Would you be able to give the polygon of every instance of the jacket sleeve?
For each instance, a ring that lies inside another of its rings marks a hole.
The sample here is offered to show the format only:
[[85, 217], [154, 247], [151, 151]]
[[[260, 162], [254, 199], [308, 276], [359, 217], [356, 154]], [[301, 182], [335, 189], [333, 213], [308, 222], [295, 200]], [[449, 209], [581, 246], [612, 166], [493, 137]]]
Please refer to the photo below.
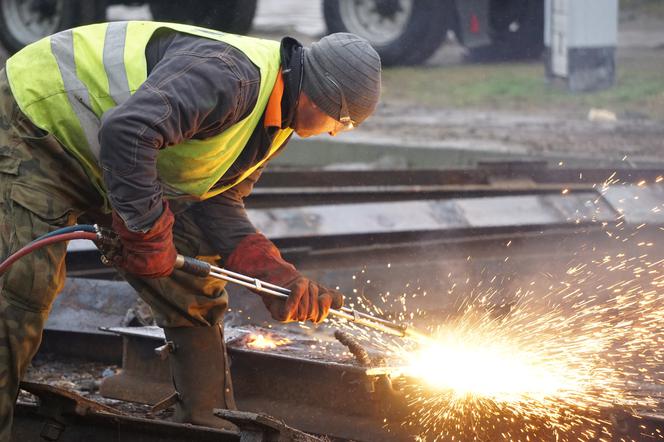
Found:
[[[104, 180], [112, 206], [132, 231], [148, 230], [161, 213], [162, 188], [157, 175], [156, 162], [158, 150], [176, 145], [188, 139], [202, 139], [218, 134], [250, 112], [257, 98], [260, 81], [260, 73], [244, 54], [228, 45], [215, 42], [217, 50], [184, 51], [168, 54], [157, 63], [142, 86], [124, 103], [103, 114], [99, 135], [101, 148], [100, 159]], [[210, 40], [204, 39], [204, 44], [210, 45]]]
[[196, 216], [194, 217], [204, 236], [211, 244], [214, 249], [223, 257], [229, 256], [243, 238], [258, 231], [247, 216], [243, 199], [251, 193], [262, 172], [262, 166], [246, 179], [230, 189], [214, 197], [195, 204], [192, 209]]

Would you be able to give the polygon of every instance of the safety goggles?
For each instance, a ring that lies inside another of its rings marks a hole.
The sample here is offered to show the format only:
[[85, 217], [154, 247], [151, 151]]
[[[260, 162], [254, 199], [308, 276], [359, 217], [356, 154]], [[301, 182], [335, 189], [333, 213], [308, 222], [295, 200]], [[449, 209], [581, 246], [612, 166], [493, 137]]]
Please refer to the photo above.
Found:
[[342, 89], [330, 74], [326, 74], [326, 78], [332, 83], [337, 90], [339, 94], [341, 101], [340, 116], [338, 120], [335, 120], [335, 125], [334, 129], [330, 133], [331, 135], [335, 135], [338, 133], [347, 131], [351, 130], [356, 126], [355, 122], [351, 119], [346, 100]]

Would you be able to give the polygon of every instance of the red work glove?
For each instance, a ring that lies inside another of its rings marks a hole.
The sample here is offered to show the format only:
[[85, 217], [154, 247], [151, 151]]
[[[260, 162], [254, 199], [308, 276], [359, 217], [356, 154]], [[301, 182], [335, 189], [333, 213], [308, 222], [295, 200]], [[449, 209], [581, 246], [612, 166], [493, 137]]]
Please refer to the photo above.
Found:
[[173, 243], [172, 228], [174, 221], [174, 216], [169, 207], [168, 202], [164, 200], [162, 213], [148, 232], [135, 232], [128, 229], [124, 222], [115, 211], [112, 215], [113, 219], [112, 224], [113, 229], [118, 235], [122, 244], [122, 256], [115, 259], [113, 263], [129, 272], [138, 276], [148, 278], [156, 278], [168, 276], [172, 273], [176, 258], [177, 252]]
[[330, 308], [340, 309], [343, 305], [343, 295], [339, 292], [325, 287], [301, 275], [294, 266], [283, 259], [277, 247], [261, 233], [255, 233], [244, 238], [228, 258], [224, 266], [229, 270], [281, 286], [288, 289], [292, 292], [286, 302], [269, 295], [260, 294], [264, 303], [274, 319], [284, 322], [301, 321], [321, 322], [327, 317]]

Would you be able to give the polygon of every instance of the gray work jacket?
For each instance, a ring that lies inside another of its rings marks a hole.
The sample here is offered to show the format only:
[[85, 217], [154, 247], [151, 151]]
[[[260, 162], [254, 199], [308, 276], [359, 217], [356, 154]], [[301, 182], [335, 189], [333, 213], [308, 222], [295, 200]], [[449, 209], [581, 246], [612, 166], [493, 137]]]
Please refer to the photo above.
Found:
[[[181, 142], [187, 139], [204, 139], [218, 134], [247, 116], [252, 110], [257, 100], [260, 82], [260, 71], [241, 51], [225, 43], [168, 30], [160, 30], [153, 37], [146, 50], [148, 73], [147, 80], [128, 101], [117, 107], [104, 116], [99, 136], [102, 153], [102, 165], [107, 170], [120, 170], [130, 160], [129, 155], [139, 155], [133, 162], [137, 167], [129, 174], [104, 176], [106, 186], [116, 211], [134, 228], [147, 230], [161, 213], [162, 188], [153, 184], [158, 181], [155, 164], [158, 150]], [[185, 207], [200, 213], [197, 222], [212, 245], [221, 255], [228, 255], [245, 236], [256, 231], [246, 214], [243, 200], [252, 190], [261, 173], [262, 167], [244, 181], [216, 197], [200, 202], [190, 201]], [[289, 37], [282, 40], [282, 70], [289, 74], [284, 76], [285, 92], [282, 101], [282, 127], [288, 127], [292, 121], [301, 72], [300, 59], [301, 44]], [[220, 180], [220, 184], [231, 182], [266, 155], [276, 128], [265, 128], [262, 118], [240, 156]]]

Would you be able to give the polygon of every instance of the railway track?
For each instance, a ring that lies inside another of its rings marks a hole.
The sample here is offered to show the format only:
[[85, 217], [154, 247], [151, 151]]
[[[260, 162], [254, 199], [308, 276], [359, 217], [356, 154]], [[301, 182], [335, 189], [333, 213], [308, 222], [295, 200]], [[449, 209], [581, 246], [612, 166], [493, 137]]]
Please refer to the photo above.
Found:
[[[607, 232], [637, 229], [643, 237], [660, 234], [664, 221], [664, 211], [652, 211], [664, 201], [663, 171], [655, 169], [627, 169], [623, 170], [547, 168], [543, 163], [490, 163], [474, 169], [403, 171], [267, 171], [246, 203], [252, 221], [281, 247], [286, 258], [308, 273], [350, 293], [356, 286], [355, 276], [360, 268], [372, 277], [371, 285], [359, 286], [368, 296], [388, 290], [398, 280], [413, 280], [423, 290], [446, 291], [458, 281], [440, 278], [440, 267], [459, 273], [463, 279], [489, 271], [502, 278], [535, 279], [541, 268], [564, 268], [570, 257], [597, 256], [614, 251], [619, 242]], [[293, 427], [340, 440], [386, 440], [382, 421], [386, 413], [403, 414], [403, 399], [393, 393], [385, 379], [368, 377], [360, 367], [348, 361], [312, 361], [306, 358], [231, 348], [240, 395], [250, 378], [271, 380], [244, 398], [247, 409], [273, 411]], [[115, 272], [99, 263], [97, 251], [86, 244], [72, 244], [68, 258], [68, 275], [83, 278], [64, 292], [53, 312], [44, 337], [43, 354], [126, 365], [128, 353], [150, 364], [159, 364], [148, 356], [161, 338], [98, 331], [98, 326], [119, 327], [136, 297], [123, 283], [98, 280], [115, 278]], [[95, 433], [95, 440], [151, 440], [241, 440], [252, 432], [259, 435], [255, 440], [269, 440], [298, 431], [255, 415], [234, 416], [248, 434], [220, 434], [184, 428], [132, 416], [114, 415], [57, 389], [30, 386], [42, 405], [22, 404], [17, 415], [17, 440], [31, 440], [35, 427], [54, 440], [68, 441], [67, 436]], [[656, 439], [664, 430], [664, 419], [658, 414], [629, 414], [617, 409], [609, 414], [617, 440], [637, 440], [645, 434]], [[276, 395], [274, 385], [285, 384], [295, 372], [315, 390], [321, 376], [328, 378], [336, 412], [315, 408], [320, 396], [301, 397], [294, 391]], [[234, 309], [255, 314], [244, 293], [231, 291]], [[429, 296], [416, 307], [429, 310], [444, 309], [442, 298]], [[108, 297], [103, 314], [97, 309], [100, 297]], [[401, 441], [408, 434], [396, 432], [389, 436]], [[143, 367], [147, 373], [155, 374], [155, 368]], [[276, 366], [279, 379], [270, 376]]]

